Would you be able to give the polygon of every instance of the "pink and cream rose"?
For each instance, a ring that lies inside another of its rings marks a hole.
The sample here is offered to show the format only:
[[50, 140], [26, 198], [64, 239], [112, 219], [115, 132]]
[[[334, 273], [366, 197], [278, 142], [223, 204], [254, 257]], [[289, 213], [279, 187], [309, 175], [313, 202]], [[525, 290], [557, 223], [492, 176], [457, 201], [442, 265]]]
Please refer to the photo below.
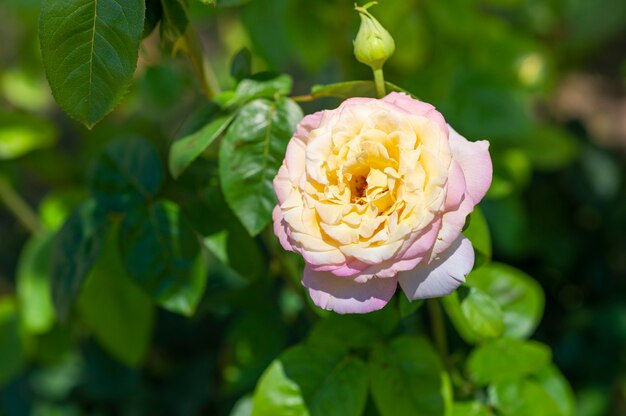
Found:
[[352, 98], [345, 101], [337, 108], [308, 115], [302, 120], [288, 145], [285, 159], [273, 183], [279, 201], [273, 212], [274, 230], [284, 248], [302, 255], [306, 263], [302, 280], [316, 306], [341, 313], [364, 313], [380, 309], [392, 298], [398, 283], [410, 300], [448, 295], [459, 286], [473, 267], [474, 253], [471, 242], [461, 233], [467, 216], [484, 196], [491, 182], [492, 168], [487, 141], [470, 142], [453, 130], [433, 106], [394, 91], [382, 99]]

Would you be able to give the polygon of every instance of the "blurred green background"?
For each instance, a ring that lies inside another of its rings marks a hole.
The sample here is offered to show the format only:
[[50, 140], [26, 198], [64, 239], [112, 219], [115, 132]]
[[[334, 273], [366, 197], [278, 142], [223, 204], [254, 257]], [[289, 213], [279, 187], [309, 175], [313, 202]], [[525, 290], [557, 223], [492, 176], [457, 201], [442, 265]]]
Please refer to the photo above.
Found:
[[[373, 12], [396, 39], [396, 54], [385, 64], [386, 79], [436, 106], [457, 131], [473, 139], [490, 139], [495, 161], [493, 186], [482, 206], [492, 233], [495, 259], [513, 264], [539, 280], [546, 294], [546, 311], [535, 337], [553, 348], [554, 360], [575, 389], [578, 416], [626, 415], [626, 1], [618, 0], [382, 0]], [[134, 131], [150, 139], [165, 161], [168, 147], [183, 121], [202, 102], [188, 62], [160, 53], [158, 30], [143, 41], [135, 80], [121, 106], [90, 131], [67, 117], [52, 100], [42, 67], [37, 36], [39, 5], [38, 0], [0, 0], [0, 194], [5, 203], [0, 206], [0, 415], [142, 414], [229, 414], [238, 398], [252, 391], [261, 372], [278, 353], [303, 338], [313, 319], [305, 313], [300, 288], [271, 279], [237, 280], [215, 264], [198, 312], [190, 319], [158, 309], [154, 318], [152, 340], [140, 367], [114, 357], [79, 319], [64, 327], [45, 317], [47, 307], [32, 275], [45, 273], [46, 240], [31, 240], [28, 225], [56, 230], [71, 209], [87, 195], [87, 176], [95, 155], [112, 136]], [[193, 19], [221, 85], [231, 87], [230, 58], [243, 47], [251, 49], [255, 70], [270, 69], [288, 73], [295, 79], [294, 95], [307, 94], [312, 85], [372, 77], [369, 69], [352, 58], [352, 42], [359, 24], [350, 1], [222, 0], [215, 8], [192, 0], [190, 6]], [[174, 195], [200, 181], [213, 181], [198, 168], [175, 186], [170, 178], [164, 193]], [[276, 265], [264, 261], [268, 254], [258, 250], [238, 267], [262, 274]], [[303, 104], [305, 113], [337, 104], [332, 98]]]

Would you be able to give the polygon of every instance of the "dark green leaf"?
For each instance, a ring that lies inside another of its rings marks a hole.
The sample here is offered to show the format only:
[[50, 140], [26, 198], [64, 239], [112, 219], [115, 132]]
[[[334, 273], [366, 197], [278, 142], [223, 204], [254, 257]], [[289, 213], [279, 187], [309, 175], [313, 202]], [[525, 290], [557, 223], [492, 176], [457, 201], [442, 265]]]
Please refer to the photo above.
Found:
[[491, 239], [488, 226], [482, 210], [477, 205], [469, 218], [469, 225], [463, 230], [463, 234], [472, 242], [472, 245], [476, 254], [476, 258], [474, 268], [478, 267], [491, 259], [492, 250], [491, 243]]
[[273, 189], [272, 182], [282, 162], [287, 144], [297, 124], [303, 116], [300, 108], [292, 101], [286, 98], [278, 98], [275, 102], [263, 99], [256, 100], [244, 106], [223, 139], [219, 155], [220, 181], [226, 201], [251, 235], [256, 235], [270, 222], [272, 210], [277, 202]]
[[467, 362], [467, 370], [470, 376], [477, 384], [482, 385], [502, 381], [519, 379], [527, 375], [539, 372], [549, 364], [551, 359], [551, 353], [549, 347], [534, 341], [523, 341], [511, 338], [502, 338], [487, 342], [474, 350], [470, 355]]
[[163, 172], [157, 151], [147, 140], [132, 136], [117, 139], [108, 144], [95, 161], [90, 180], [90, 189], [95, 199], [101, 206], [114, 211], [124, 211], [145, 200], [151, 199], [158, 193], [163, 181]]
[[161, 0], [161, 3], [163, 12], [161, 24], [161, 40], [166, 42], [170, 48], [180, 37], [184, 36], [185, 33], [189, 24], [189, 20], [185, 4], [180, 0]]
[[119, 1], [115, 0], [44, 0], [42, 6], [39, 32], [43, 62], [53, 95], [62, 108], [72, 116], [90, 127], [113, 109], [121, 99], [132, 78], [137, 60], [139, 44], [144, 24], [144, 1], [140, 0]]
[[151, 34], [161, 20], [163, 15], [163, 9], [161, 4], [161, 0], [146, 0], [146, 8], [145, 15], [144, 28], [142, 34], [142, 39], [145, 38]]
[[[314, 99], [325, 97], [334, 97], [344, 99], [355, 97], [368, 97], [375, 98], [377, 97], [377, 93], [375, 85], [373, 81], [347, 81], [349, 82], [344, 82], [326, 85], [314, 85], [311, 90], [311, 95]], [[385, 84], [387, 93], [394, 92], [403, 92], [412, 96], [412, 94], [386, 81]]]
[[[309, 341], [311, 345], [322, 344], [331, 344], [348, 349], [359, 348], [368, 348], [382, 338], [383, 334], [373, 325], [369, 321], [358, 315], [342, 315], [332, 314], [326, 318], [320, 319], [310, 333], [309, 337]], [[349, 333], [351, 336], [344, 336]]]
[[293, 81], [289, 75], [270, 72], [263, 72], [241, 80], [238, 84], [233, 97], [224, 106], [229, 107], [238, 106], [259, 98], [273, 98], [277, 96], [283, 96], [289, 94], [291, 90]]
[[20, 333], [18, 312], [14, 298], [6, 296], [0, 299], [0, 386], [2, 386], [9, 380], [18, 373], [25, 360], [24, 343]]
[[544, 295], [540, 285], [534, 279], [517, 269], [501, 263], [490, 263], [472, 272], [467, 279], [467, 285], [480, 289], [488, 294], [500, 307], [503, 313], [504, 327], [504, 335], [516, 338], [525, 338], [531, 335], [541, 319], [544, 305]]
[[565, 131], [551, 126], [542, 126], [535, 129], [526, 136], [521, 142], [521, 147], [536, 168], [546, 170], [551, 170], [562, 169], [572, 162], [580, 153], [581, 148], [575, 137], [569, 134]]
[[367, 390], [367, 368], [359, 358], [345, 355], [344, 350], [318, 346], [299, 345], [285, 352], [269, 366], [259, 381], [254, 396], [252, 416], [276, 415], [345, 416], [360, 416], [365, 406]]
[[218, 116], [207, 123], [204, 127], [189, 135], [177, 139], [172, 145], [169, 156], [169, 168], [172, 175], [175, 178], [179, 177], [182, 173], [204, 150], [210, 146], [212, 142], [222, 134], [235, 117], [236, 113], [226, 113]]
[[101, 255], [86, 280], [82, 291], [77, 301], [78, 310], [84, 322], [104, 348], [113, 356], [128, 365], [137, 366], [143, 362], [149, 346], [154, 318], [154, 307], [151, 300], [126, 274], [122, 265], [115, 242], [116, 232], [110, 232]]
[[49, 233], [34, 235], [23, 248], [18, 264], [16, 283], [16, 294], [20, 304], [20, 316], [23, 328], [29, 333], [37, 334], [44, 333], [51, 329], [55, 321], [54, 308], [52, 302], [50, 283], [50, 259], [52, 248], [53, 234]]
[[244, 47], [238, 51], [235, 55], [232, 60], [230, 72], [232, 77], [238, 82], [245, 78], [249, 78], [252, 72], [252, 56], [249, 50]]
[[250, 2], [251, 0], [200, 0], [203, 1], [212, 1], [214, 5], [216, 2], [218, 7], [229, 7], [240, 6]]
[[10, 113], [0, 112], [0, 159], [13, 159], [38, 149], [52, 146], [56, 141], [58, 133], [54, 125], [46, 120], [32, 115], [17, 113]]
[[77, 207], [54, 238], [51, 262], [51, 272], [52, 298], [57, 316], [61, 321], [65, 321], [87, 275], [99, 256], [106, 233], [108, 222], [105, 214], [98, 207], [95, 201], [90, 200]]
[[189, 218], [194, 229], [202, 235], [204, 246], [225, 265], [246, 279], [253, 280], [264, 275], [267, 269], [266, 261], [257, 244], [233, 214], [226, 203], [220, 189], [216, 187], [211, 187], [202, 192], [198, 201], [194, 204], [189, 204], [184, 207], [184, 214]]
[[127, 273], [163, 307], [174, 312], [192, 316], [203, 293], [207, 277], [204, 259], [194, 232], [181, 216], [177, 205], [167, 201], [159, 201], [148, 206], [138, 206], [125, 217], [120, 228], [119, 239], [120, 254]]
[[404, 336], [395, 339], [387, 345], [378, 344], [372, 352], [369, 369], [372, 394], [381, 416], [412, 415], [421, 415], [425, 416], [449, 414], [452, 404], [452, 393], [449, 379], [438, 356], [425, 338]]

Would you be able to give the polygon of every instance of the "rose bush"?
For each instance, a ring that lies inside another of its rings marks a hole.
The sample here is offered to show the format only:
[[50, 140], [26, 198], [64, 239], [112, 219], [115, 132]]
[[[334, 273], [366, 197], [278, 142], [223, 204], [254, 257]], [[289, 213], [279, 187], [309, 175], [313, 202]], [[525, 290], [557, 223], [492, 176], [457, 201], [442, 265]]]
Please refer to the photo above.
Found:
[[462, 233], [466, 218], [485, 194], [491, 182], [492, 168], [487, 141], [470, 142], [447, 125], [442, 115], [431, 105], [395, 91], [382, 99], [354, 98], [346, 100], [335, 110], [323, 111], [304, 117], [288, 145], [285, 159], [273, 183], [279, 201], [273, 212], [274, 230], [284, 248], [302, 255], [306, 262], [302, 282], [317, 306], [340, 313], [365, 313], [382, 308], [394, 294], [398, 283], [410, 300], [448, 295], [462, 283], [474, 264], [474, 253], [471, 243]]

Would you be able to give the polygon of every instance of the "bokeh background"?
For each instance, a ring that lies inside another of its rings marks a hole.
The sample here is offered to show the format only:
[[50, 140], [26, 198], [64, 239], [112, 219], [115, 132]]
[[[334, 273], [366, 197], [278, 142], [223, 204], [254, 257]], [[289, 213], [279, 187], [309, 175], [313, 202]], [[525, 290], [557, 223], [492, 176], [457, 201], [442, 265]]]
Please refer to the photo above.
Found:
[[[552, 347], [555, 361], [575, 390], [578, 416], [626, 415], [626, 58], [626, 1], [620, 0], [383, 0], [372, 11], [396, 39], [396, 53], [385, 66], [386, 79], [438, 107], [450, 124], [467, 137], [490, 140], [497, 157], [492, 188], [482, 206], [493, 235], [494, 259], [513, 264], [538, 280], [546, 293], [546, 313], [534, 337]], [[260, 374], [278, 353], [304, 336], [309, 322], [295, 289], [262, 279], [248, 283], [229, 278], [216, 265], [197, 315], [188, 319], [159, 309], [148, 355], [143, 365], [134, 369], [113, 358], [78, 321], [66, 327], [52, 322], [24, 339], [19, 316], [39, 313], [39, 304], [20, 289], [20, 275], [28, 272], [29, 222], [34, 214], [45, 227], [57, 228], [72, 207], [87, 194], [86, 174], [94, 157], [111, 136], [123, 131], [142, 132], [165, 154], [181, 123], [199, 104], [198, 86], [186, 61], [160, 53], [158, 30], [144, 40], [134, 83], [120, 107], [91, 131], [68, 118], [52, 100], [42, 67], [37, 36], [39, 5], [37, 0], [0, 0], [0, 200], [0, 302], [0, 415], [142, 414], [229, 414], [239, 397], [252, 391]], [[229, 72], [231, 57], [244, 46], [252, 51], [254, 68], [282, 71], [294, 76], [296, 95], [307, 93], [312, 85], [372, 77], [369, 68], [353, 60], [352, 42], [359, 24], [350, 1], [322, 0], [218, 0], [218, 8], [190, 0], [192, 17], [221, 85], [232, 86]], [[261, 259], [239, 259], [261, 274], [276, 265], [266, 263]], [[306, 113], [337, 103], [330, 99], [302, 104]], [[168, 192], [176, 194], [176, 186], [170, 180]]]

